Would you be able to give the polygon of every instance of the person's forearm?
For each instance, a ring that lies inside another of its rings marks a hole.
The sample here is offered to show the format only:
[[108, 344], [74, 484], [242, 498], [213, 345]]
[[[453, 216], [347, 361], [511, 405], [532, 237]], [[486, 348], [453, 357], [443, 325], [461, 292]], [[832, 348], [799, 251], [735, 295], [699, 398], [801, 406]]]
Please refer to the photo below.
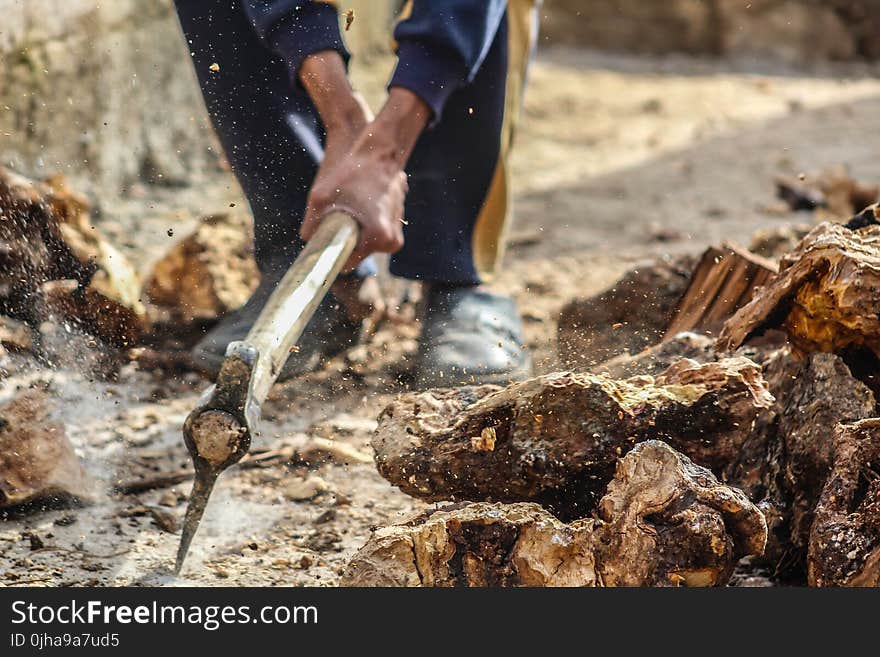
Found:
[[369, 128], [374, 147], [380, 150], [382, 155], [388, 158], [401, 169], [404, 167], [418, 139], [430, 119], [432, 112], [428, 105], [416, 94], [405, 88], [393, 87], [390, 91], [387, 101]]
[[305, 58], [299, 72], [300, 80], [313, 102], [327, 130], [348, 126], [363, 116], [363, 108], [359, 105], [347, 76], [344, 60], [336, 51], [328, 50], [315, 53]]

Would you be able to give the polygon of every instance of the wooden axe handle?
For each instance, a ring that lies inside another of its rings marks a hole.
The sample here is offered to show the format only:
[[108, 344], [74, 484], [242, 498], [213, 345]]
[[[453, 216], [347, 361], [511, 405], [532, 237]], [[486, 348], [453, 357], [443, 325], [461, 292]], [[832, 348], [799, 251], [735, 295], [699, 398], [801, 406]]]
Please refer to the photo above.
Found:
[[259, 355], [250, 382], [250, 402], [258, 407], [262, 404], [288, 358], [291, 350], [353, 251], [359, 239], [359, 226], [353, 218], [343, 212], [336, 212], [324, 218], [316, 231], [275, 289], [244, 342], [255, 348]]

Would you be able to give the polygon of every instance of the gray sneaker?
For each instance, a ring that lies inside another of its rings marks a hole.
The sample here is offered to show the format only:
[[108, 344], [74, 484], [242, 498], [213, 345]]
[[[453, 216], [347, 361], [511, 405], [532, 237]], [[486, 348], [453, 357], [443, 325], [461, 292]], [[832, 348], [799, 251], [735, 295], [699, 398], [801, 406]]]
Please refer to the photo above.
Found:
[[[310, 321], [297, 344], [298, 350], [292, 352], [278, 378], [280, 382], [315, 370], [323, 361], [356, 344], [359, 334], [361, 323], [350, 320], [331, 292], [325, 298]], [[197, 368], [213, 379], [217, 376], [224, 359], [227, 346], [231, 341], [244, 340], [275, 287], [277, 280], [269, 280], [262, 283], [243, 306], [229, 314], [207, 333], [204, 338], [192, 349], [192, 358]]]
[[423, 316], [423, 329], [416, 366], [415, 383], [419, 388], [452, 387], [463, 384], [502, 384], [526, 378], [532, 374], [531, 358], [527, 350], [523, 348], [523, 330], [516, 304], [511, 298], [498, 295], [473, 287], [433, 285], [426, 291]]

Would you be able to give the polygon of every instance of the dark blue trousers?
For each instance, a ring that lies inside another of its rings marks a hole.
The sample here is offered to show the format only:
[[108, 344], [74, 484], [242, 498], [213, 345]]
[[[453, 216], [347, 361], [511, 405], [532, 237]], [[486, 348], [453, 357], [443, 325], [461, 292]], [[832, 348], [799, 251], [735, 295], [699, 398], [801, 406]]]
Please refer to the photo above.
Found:
[[[323, 155], [324, 127], [306, 92], [290, 77], [286, 64], [259, 41], [237, 1], [176, 0], [177, 11], [211, 120], [233, 170], [251, 206], [255, 227], [255, 247], [258, 264], [263, 272], [285, 269], [303, 246], [297, 232], [305, 210], [307, 195]], [[452, 94], [440, 122], [423, 133], [406, 167], [410, 188], [405, 205], [405, 247], [391, 257], [390, 270], [396, 276], [444, 283], [473, 284], [481, 281], [474, 263], [473, 232], [499, 161], [508, 67], [508, 40], [506, 19], [473, 82]], [[368, 262], [359, 272], [365, 275], [372, 265]], [[214, 62], [221, 66], [218, 72], [209, 70]]]

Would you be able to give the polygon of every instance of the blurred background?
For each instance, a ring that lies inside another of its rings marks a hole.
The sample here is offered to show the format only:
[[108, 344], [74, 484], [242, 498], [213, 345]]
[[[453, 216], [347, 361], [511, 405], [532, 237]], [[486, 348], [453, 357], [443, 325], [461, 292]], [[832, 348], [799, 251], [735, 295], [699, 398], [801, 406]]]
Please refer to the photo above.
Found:
[[[0, 139], [0, 161], [30, 175], [62, 170], [92, 193], [107, 199], [140, 182], [170, 185], [191, 181], [217, 164], [200, 101], [170, 0], [0, 0]], [[591, 98], [587, 108], [571, 100], [556, 109], [567, 109], [569, 121], [590, 122], [589, 109], [616, 101], [589, 75], [599, 69], [652, 69], [650, 62], [664, 62], [670, 54], [685, 53], [693, 58], [661, 72], [695, 74], [687, 65], [701, 61], [753, 60], [746, 70], [772, 73], [754, 62], [767, 60], [797, 64], [873, 60], [880, 56], [880, 0], [546, 0], [543, 7], [541, 49], [559, 72], [557, 97], [575, 98], [578, 86]], [[375, 100], [389, 68], [389, 34], [400, 0], [349, 0], [340, 4], [355, 10], [356, 20], [346, 37], [357, 56], [356, 72]], [[642, 56], [608, 61], [598, 57], [578, 57], [586, 48], [595, 52], [632, 53]], [[532, 113], [539, 114], [537, 92], [530, 95]], [[845, 69], [832, 77], [859, 75], [857, 69]], [[538, 85], [547, 71], [539, 60]], [[716, 117], [719, 121], [736, 110], [728, 108]], [[739, 105], [748, 105], [748, 97], [739, 97]]]

